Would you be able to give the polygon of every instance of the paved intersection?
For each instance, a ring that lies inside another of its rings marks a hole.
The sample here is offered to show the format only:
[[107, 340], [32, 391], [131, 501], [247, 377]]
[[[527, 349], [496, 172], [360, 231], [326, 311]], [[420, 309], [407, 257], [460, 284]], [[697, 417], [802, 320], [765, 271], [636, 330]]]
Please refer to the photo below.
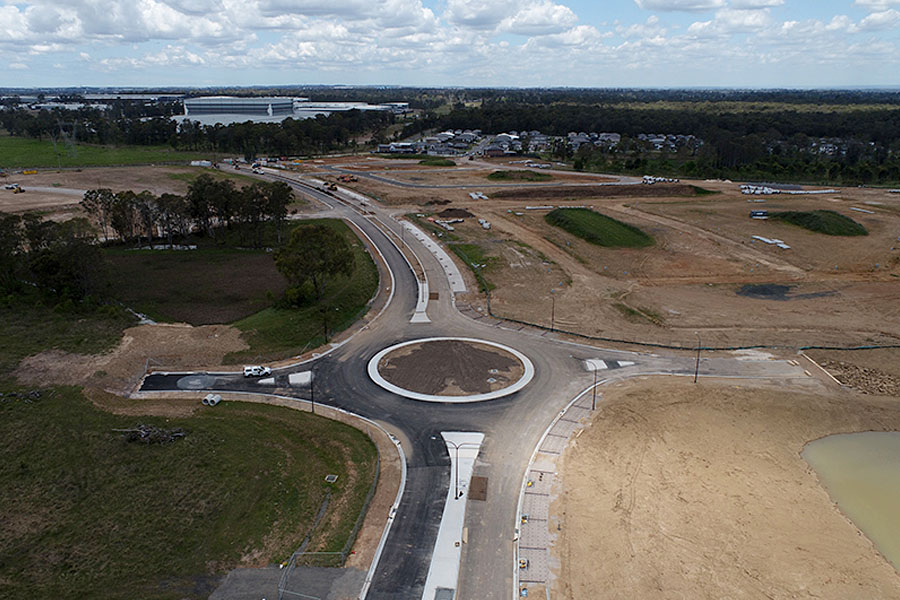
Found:
[[[422, 595], [450, 481], [450, 459], [440, 433], [448, 431], [481, 432], [485, 437], [473, 474], [487, 478], [486, 501], [470, 501], [466, 518], [467, 543], [463, 546], [459, 585], [454, 598], [469, 600], [506, 599], [514, 597], [514, 540], [520, 517], [517, 507], [521, 485], [532, 453], [559, 412], [595, 380], [585, 363], [603, 365], [602, 378], [611, 381], [642, 374], [693, 375], [694, 359], [688, 356], [667, 356], [606, 350], [563, 341], [543, 332], [507, 328], [503, 323], [487, 318], [473, 319], [457, 310], [449, 284], [437, 258], [412, 236], [404, 237], [422, 261], [431, 291], [439, 295], [427, 305], [428, 322], [410, 323], [418, 298], [418, 282], [402, 253], [380, 227], [390, 226], [399, 240], [401, 227], [383, 208], [368, 206], [366, 215], [336, 195], [290, 180], [298, 190], [326, 204], [334, 213], [360, 227], [378, 248], [394, 278], [394, 297], [380, 317], [329, 354], [305, 364], [273, 371], [279, 388], [292, 373], [314, 370], [316, 381], [315, 400], [376, 420], [403, 441], [408, 467], [406, 489], [367, 597], [372, 600], [419, 599]], [[419, 402], [391, 394], [371, 381], [365, 366], [382, 348], [408, 340], [443, 336], [478, 338], [510, 346], [526, 355], [534, 364], [535, 376], [528, 386], [510, 396], [486, 402], [465, 404], [440, 404]], [[141, 391], [186, 389], [223, 390], [264, 392], [259, 384], [235, 374], [153, 374], [145, 378]], [[803, 377], [803, 370], [783, 361], [738, 361], [725, 358], [707, 358], [701, 363], [701, 376]], [[308, 389], [296, 388], [297, 397], [308, 397]]]

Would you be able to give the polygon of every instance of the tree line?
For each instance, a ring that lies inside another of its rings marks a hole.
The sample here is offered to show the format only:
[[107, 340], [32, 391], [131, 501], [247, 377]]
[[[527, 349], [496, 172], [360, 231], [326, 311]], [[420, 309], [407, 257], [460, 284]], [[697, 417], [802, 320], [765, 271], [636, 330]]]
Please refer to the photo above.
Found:
[[295, 197], [290, 186], [283, 182], [257, 182], [237, 188], [231, 180], [214, 178], [208, 174], [202, 174], [191, 183], [185, 196], [167, 193], [157, 196], [146, 190], [138, 193], [129, 190], [118, 192], [103, 188], [88, 190], [79, 205], [96, 225], [105, 242], [114, 236], [126, 243], [140, 243], [145, 239], [151, 244], [155, 236], [164, 240], [171, 246], [177, 236], [183, 240], [194, 231], [201, 232], [217, 242], [224, 242], [224, 235], [237, 223], [241, 242], [256, 249], [262, 246], [265, 223], [274, 223], [278, 244], [282, 242], [284, 224], [288, 215], [288, 207]]
[[280, 123], [256, 123], [249, 121], [243, 123], [204, 125], [189, 119], [173, 119], [168, 116], [141, 117], [91, 108], [68, 110], [58, 108], [36, 111], [19, 108], [0, 110], [0, 123], [9, 135], [51, 140], [65, 139], [75, 142], [108, 145], [168, 145], [177, 150], [206, 151], [235, 154], [251, 158], [262, 155], [289, 156], [319, 154], [357, 148], [361, 139], [367, 141], [379, 131], [393, 123], [394, 116], [389, 112], [353, 110], [298, 120], [290, 118]]

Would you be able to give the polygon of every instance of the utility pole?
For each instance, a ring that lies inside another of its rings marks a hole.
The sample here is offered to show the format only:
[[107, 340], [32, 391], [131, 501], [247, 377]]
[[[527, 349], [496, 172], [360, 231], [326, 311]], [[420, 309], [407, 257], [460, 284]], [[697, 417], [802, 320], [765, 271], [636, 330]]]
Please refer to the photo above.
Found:
[[700, 356], [702, 342], [701, 341], [700, 334], [697, 332], [695, 332], [698, 341], [697, 344], [697, 350], [695, 368], [694, 379], [693, 381], [695, 384], [698, 383]]
[[554, 290], [551, 290], [551, 324], [550, 329], [552, 333], [555, 329], [555, 297]]
[[315, 415], [315, 406], [314, 391], [314, 387], [315, 375], [313, 371], [310, 371], [310, 390], [311, 412]]

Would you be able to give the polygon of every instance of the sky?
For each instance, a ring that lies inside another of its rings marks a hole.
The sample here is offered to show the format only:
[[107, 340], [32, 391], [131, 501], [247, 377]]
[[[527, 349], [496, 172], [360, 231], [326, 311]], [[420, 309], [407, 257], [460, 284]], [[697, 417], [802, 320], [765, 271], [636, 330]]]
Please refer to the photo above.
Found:
[[234, 86], [319, 84], [494, 87], [704, 87], [777, 88], [900, 86], [900, 0], [23, 0], [0, 0], [0, 87], [111, 86]]

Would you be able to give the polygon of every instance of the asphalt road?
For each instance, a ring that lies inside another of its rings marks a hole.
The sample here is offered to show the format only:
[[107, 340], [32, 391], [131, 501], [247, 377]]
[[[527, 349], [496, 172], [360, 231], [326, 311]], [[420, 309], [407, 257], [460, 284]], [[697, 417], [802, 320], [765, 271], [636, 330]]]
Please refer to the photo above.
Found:
[[[364, 231], [379, 248], [395, 278], [395, 297], [379, 318], [327, 356], [301, 366], [274, 371], [278, 383], [285, 382], [287, 373], [314, 370], [316, 379], [316, 401], [343, 408], [377, 421], [403, 440], [408, 462], [407, 486], [367, 598], [377, 600], [421, 598], [450, 479], [448, 454], [439, 434], [445, 430], [484, 432], [485, 440], [473, 474], [488, 478], [487, 502], [470, 501], [466, 521], [469, 542], [464, 546], [457, 597], [466, 600], [507, 599], [513, 597], [513, 542], [519, 488], [532, 451], [554, 416], [575, 396], [593, 382], [593, 375], [583, 369], [583, 359], [599, 357], [615, 367], [621, 359], [635, 364], [600, 372], [601, 378], [615, 379], [649, 373], [693, 374], [694, 359], [690, 357], [618, 352], [563, 342], [550, 335], [508, 329], [489, 318], [474, 320], [464, 316], [452, 305], [450, 287], [436, 259], [419, 243], [405, 236], [423, 262], [431, 291], [438, 292], [439, 300], [429, 302], [428, 314], [432, 323], [410, 324], [417, 293], [417, 281], [402, 255], [370, 218], [332, 196], [292, 182], [299, 190], [325, 203], [332, 212], [354, 223]], [[525, 389], [503, 399], [471, 404], [437, 404], [409, 400], [386, 392], [367, 377], [366, 362], [382, 348], [399, 342], [433, 336], [464, 336], [484, 339], [511, 346], [528, 356], [535, 365], [535, 377]], [[183, 389], [263, 391], [267, 388], [241, 375], [201, 374], [152, 374], [143, 381], [142, 391]], [[736, 376], [758, 372], [758, 376], [795, 376], [795, 370], [775, 360], [764, 366], [726, 359], [704, 359], [701, 375]], [[383, 222], [395, 226], [386, 209], [372, 207]], [[297, 397], [307, 397], [308, 389], [297, 388]]]

